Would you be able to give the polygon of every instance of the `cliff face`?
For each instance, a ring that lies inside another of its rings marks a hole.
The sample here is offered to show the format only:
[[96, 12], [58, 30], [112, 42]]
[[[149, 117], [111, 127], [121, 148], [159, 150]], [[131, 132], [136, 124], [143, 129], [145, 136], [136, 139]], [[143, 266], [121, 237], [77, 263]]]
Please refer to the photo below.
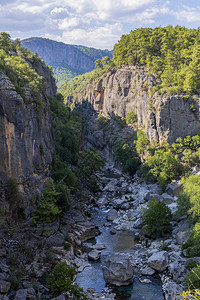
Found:
[[[17, 93], [15, 88], [6, 75], [0, 71], [0, 160], [0, 206], [3, 207], [6, 215], [10, 216], [19, 209], [23, 209], [27, 216], [35, 207], [37, 196], [50, 172], [51, 168], [52, 157], [54, 150], [53, 129], [51, 121], [48, 101], [45, 95], [55, 95], [56, 87], [49, 74], [46, 79], [48, 85], [47, 94], [42, 96], [43, 107], [38, 112], [38, 107], [37, 100], [30, 94], [30, 90], [26, 89], [25, 93], [26, 95], [25, 100]], [[19, 186], [19, 189], [23, 196], [21, 200], [14, 203], [7, 202], [6, 195], [7, 183], [9, 178], [15, 179]], [[48, 75], [48, 69], [41, 65], [38, 70], [41, 74], [46, 72]]]
[[88, 72], [94, 69], [94, 61], [88, 56], [83, 53], [78, 49], [72, 45], [70, 45], [46, 39], [38, 38], [33, 38], [24, 40], [20, 43], [27, 48], [32, 52], [37, 52], [40, 57], [44, 60], [46, 64], [50, 65], [53, 67], [59, 67], [57, 66], [66, 67], [71, 67], [74, 72], [83, 73]]
[[[165, 94], [162, 97], [155, 94], [151, 97], [151, 90], [155, 82], [154, 76], [149, 76], [144, 68], [137, 69], [135, 66], [126, 66], [114, 70], [103, 77], [99, 79], [97, 83], [88, 84], [87, 88], [83, 93], [77, 94], [79, 103], [83, 99], [87, 99], [94, 107], [96, 111], [106, 116], [114, 114], [124, 117], [126, 116], [128, 112], [133, 111], [137, 114], [139, 127], [144, 127], [149, 140], [167, 141], [170, 143], [174, 142], [179, 137], [183, 137], [186, 135], [193, 135], [200, 131], [200, 118], [199, 114], [200, 98], [196, 96], [192, 97], [187, 97], [183, 95], [176, 95], [170, 96]], [[72, 97], [68, 96], [67, 102], [68, 106], [72, 100]]]

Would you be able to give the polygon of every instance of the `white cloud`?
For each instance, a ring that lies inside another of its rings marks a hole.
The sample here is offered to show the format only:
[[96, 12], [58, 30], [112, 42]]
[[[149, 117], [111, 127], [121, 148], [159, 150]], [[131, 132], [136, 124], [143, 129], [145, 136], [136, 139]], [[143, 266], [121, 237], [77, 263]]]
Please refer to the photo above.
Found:
[[54, 36], [49, 34], [45, 37], [59, 41], [61, 41], [68, 44], [79, 44], [91, 47], [99, 48], [103, 49], [107, 48], [112, 49], [115, 42], [116, 43], [117, 42], [120, 36], [123, 32], [122, 28], [122, 24], [116, 23], [111, 25], [107, 24], [102, 27], [97, 27], [89, 29], [91, 30], [79, 29], [75, 29], [71, 31], [64, 31], [61, 37]]
[[177, 20], [181, 21], [186, 20], [188, 22], [199, 22], [200, 20], [200, 6], [195, 7], [183, 6], [184, 7], [180, 10], [175, 12], [174, 10], [173, 13], [177, 19]]

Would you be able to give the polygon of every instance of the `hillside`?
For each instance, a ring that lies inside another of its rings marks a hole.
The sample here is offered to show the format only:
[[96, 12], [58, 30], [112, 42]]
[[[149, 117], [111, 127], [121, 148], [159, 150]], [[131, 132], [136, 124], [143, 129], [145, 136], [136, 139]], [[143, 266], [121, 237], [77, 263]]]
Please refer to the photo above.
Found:
[[82, 46], [78, 46], [74, 45], [66, 44], [43, 38], [39, 38], [38, 37], [26, 39], [21, 41], [21, 45], [29, 49], [33, 53], [37, 52], [40, 57], [44, 60], [46, 64], [50, 65], [53, 69], [54, 74], [58, 88], [60, 87], [64, 80], [69, 80], [77, 75], [93, 70], [95, 65], [94, 63], [96, 59], [100, 59], [104, 56], [112, 57], [112, 51], [96, 49]]

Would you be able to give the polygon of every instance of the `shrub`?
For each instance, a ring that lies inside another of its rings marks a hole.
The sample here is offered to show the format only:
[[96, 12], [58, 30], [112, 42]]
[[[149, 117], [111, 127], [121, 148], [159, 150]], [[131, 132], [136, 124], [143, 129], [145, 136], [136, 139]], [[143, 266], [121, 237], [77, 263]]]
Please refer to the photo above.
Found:
[[56, 216], [60, 214], [60, 211], [56, 204], [57, 200], [57, 197], [60, 196], [60, 193], [56, 192], [55, 186], [53, 180], [50, 178], [49, 178], [41, 194], [39, 202], [39, 207], [37, 211], [36, 212], [36, 220], [42, 222], [52, 222]]
[[81, 160], [79, 164], [78, 172], [82, 177], [87, 178], [94, 174], [96, 171], [102, 167], [103, 167], [103, 160], [101, 156], [95, 148], [91, 148], [84, 151], [80, 152], [80, 160]]
[[126, 124], [131, 124], [137, 122], [137, 114], [132, 111], [131, 111], [127, 114], [126, 119]]
[[187, 285], [188, 289], [195, 289], [200, 288], [200, 265], [198, 265], [198, 266], [190, 271], [187, 275], [185, 279], [185, 284]]
[[84, 294], [83, 290], [75, 284], [73, 284], [73, 282], [75, 275], [75, 268], [71, 267], [70, 267], [65, 263], [67, 262], [59, 262], [55, 267], [50, 275], [48, 276], [46, 281], [50, 288], [53, 295], [57, 296], [64, 292], [68, 291], [73, 298], [74, 300], [77, 299], [87, 299], [87, 298]]
[[154, 199], [148, 202], [148, 208], [144, 212], [142, 218], [144, 219], [145, 223], [145, 224], [143, 228], [145, 231], [145, 233], [153, 237], [154, 238], [161, 236], [165, 233], [169, 231], [170, 231], [170, 220], [172, 219], [172, 215], [170, 210], [166, 205], [164, 202], [158, 201]]
[[123, 166], [123, 170], [126, 172], [130, 173], [132, 176], [136, 171], [137, 169], [139, 164], [139, 160], [137, 155], [135, 151], [128, 145], [128, 143], [119, 142], [115, 142], [114, 147], [114, 152], [115, 160], [121, 162]]

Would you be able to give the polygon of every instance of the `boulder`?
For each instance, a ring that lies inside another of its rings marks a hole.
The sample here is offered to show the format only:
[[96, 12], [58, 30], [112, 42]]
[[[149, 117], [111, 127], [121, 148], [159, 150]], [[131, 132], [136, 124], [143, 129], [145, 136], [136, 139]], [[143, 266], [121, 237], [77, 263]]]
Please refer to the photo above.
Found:
[[150, 276], [154, 274], [155, 274], [155, 269], [154, 271], [151, 267], [147, 266], [141, 269], [141, 274], [143, 275]]
[[89, 259], [94, 260], [92, 261], [96, 261], [100, 258], [100, 254], [101, 254], [98, 250], [94, 249], [95, 250], [90, 251], [88, 254]]
[[108, 213], [106, 217], [107, 219], [107, 221], [112, 221], [118, 217], [118, 213], [117, 210], [113, 209], [111, 209]]
[[123, 203], [124, 205], [125, 200], [121, 199], [115, 199], [113, 202], [113, 206], [115, 209], [119, 209], [122, 205]]
[[22, 300], [31, 299], [36, 300], [36, 293], [34, 289], [32, 288], [28, 288], [30, 289], [21, 289], [17, 291], [15, 296], [14, 300]]
[[7, 281], [1, 280], [0, 281], [0, 293], [7, 293], [9, 290], [11, 286], [11, 283]]
[[133, 269], [131, 265], [131, 263], [128, 257], [121, 254], [116, 254], [108, 256], [104, 262], [102, 270], [103, 270], [103, 274], [105, 282], [116, 286], [122, 286], [131, 284], [133, 281]]
[[168, 194], [167, 193], [163, 193], [160, 198], [160, 200], [166, 204], [170, 204], [174, 202], [174, 198]]
[[144, 219], [140, 218], [136, 220], [134, 224], [134, 228], [139, 229], [140, 229], [144, 226], [145, 222]]
[[182, 185], [184, 185], [180, 182], [174, 182], [176, 181], [172, 182], [169, 184], [168, 185], [166, 189], [166, 193], [172, 196], [177, 196], [177, 198], [182, 189]]
[[102, 197], [98, 199], [97, 204], [98, 207], [101, 208], [105, 207], [108, 203], [108, 200], [104, 197]]
[[161, 196], [158, 194], [156, 194], [149, 192], [145, 195], [144, 199], [147, 201], [149, 201], [155, 198], [156, 200], [160, 200]]
[[168, 264], [168, 253], [165, 251], [161, 251], [156, 253], [155, 253], [149, 257], [148, 261], [147, 261], [149, 266], [155, 270], [159, 272], [162, 272], [167, 268]]

